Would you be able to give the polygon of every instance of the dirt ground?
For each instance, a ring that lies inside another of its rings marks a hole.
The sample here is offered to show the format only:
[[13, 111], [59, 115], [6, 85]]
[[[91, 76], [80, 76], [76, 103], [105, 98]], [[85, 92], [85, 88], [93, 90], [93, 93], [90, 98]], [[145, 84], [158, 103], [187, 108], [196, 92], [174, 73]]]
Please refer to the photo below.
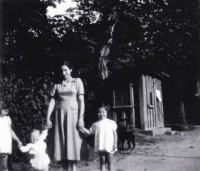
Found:
[[[133, 150], [126, 150], [117, 152], [114, 156], [114, 163], [115, 171], [199, 171], [200, 169], [200, 128], [196, 128], [195, 130], [186, 132], [181, 132], [176, 135], [165, 135], [153, 137], [148, 136], [136, 135], [137, 147]], [[99, 162], [97, 158], [88, 162], [85, 166], [82, 163], [79, 167], [79, 171], [99, 171]]]
[[[178, 134], [174, 135], [164, 135], [152, 137], [150, 136], [145, 136], [140, 134], [136, 134], [136, 148], [133, 150], [127, 150], [119, 151], [114, 154], [114, 171], [200, 171], [200, 128], [195, 128], [195, 130], [183, 132], [179, 132]], [[93, 153], [92, 148], [90, 148], [90, 157], [88, 161], [81, 161], [78, 165], [78, 171], [99, 171], [99, 158], [97, 154]], [[51, 165], [50, 171], [63, 171], [59, 165]]]

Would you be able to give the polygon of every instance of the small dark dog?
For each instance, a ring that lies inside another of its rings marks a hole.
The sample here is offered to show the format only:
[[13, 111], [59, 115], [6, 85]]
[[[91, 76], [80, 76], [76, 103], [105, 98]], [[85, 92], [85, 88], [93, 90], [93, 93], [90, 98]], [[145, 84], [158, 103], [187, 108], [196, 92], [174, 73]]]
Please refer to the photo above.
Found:
[[135, 147], [135, 136], [133, 131], [129, 132], [119, 132], [118, 135], [118, 148], [120, 149], [124, 149], [124, 144], [126, 139], [128, 144], [128, 149], [130, 149], [131, 147], [131, 142], [133, 147], [132, 148], [133, 150]]
[[135, 147], [135, 138], [134, 131], [126, 126], [125, 126], [122, 124], [118, 124], [117, 135], [118, 133], [118, 149], [124, 149], [124, 144], [126, 140], [128, 144], [128, 149], [130, 149], [131, 148], [131, 144], [132, 142], [132, 149], [136, 148]]

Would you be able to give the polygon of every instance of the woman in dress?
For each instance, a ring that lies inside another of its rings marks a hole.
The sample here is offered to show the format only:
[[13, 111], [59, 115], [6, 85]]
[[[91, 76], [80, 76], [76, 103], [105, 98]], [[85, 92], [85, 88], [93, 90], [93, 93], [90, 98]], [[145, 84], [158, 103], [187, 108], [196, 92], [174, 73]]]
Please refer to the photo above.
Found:
[[[68, 170], [69, 169], [76, 171], [77, 161], [88, 157], [87, 149], [87, 145], [83, 134], [78, 130], [84, 126], [84, 112], [85, 108], [84, 97], [84, 87], [81, 78], [74, 78], [71, 76], [72, 68], [72, 64], [68, 61], [64, 61], [61, 66], [62, 80], [58, 84], [54, 84], [53, 88], [51, 92], [51, 99], [48, 107], [47, 116], [47, 126], [53, 128], [52, 135], [53, 135], [50, 141], [50, 149], [49, 147], [50, 154], [50, 158], [55, 161], [61, 161], [64, 169]], [[53, 120], [53, 125], [50, 119], [53, 112], [54, 113]]]

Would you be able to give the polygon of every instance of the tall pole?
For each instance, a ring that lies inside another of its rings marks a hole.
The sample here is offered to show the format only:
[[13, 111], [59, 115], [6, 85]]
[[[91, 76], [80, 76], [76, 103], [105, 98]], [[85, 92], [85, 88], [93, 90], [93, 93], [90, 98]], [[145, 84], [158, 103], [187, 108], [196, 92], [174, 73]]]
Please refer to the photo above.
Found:
[[4, 43], [3, 39], [4, 41], [3, 33], [4, 35], [3, 26], [3, 4], [4, 0], [0, 0], [0, 101], [2, 97], [3, 86], [2, 82], [3, 84], [3, 77], [2, 66], [4, 65], [2, 65], [4, 61]]
[[198, 74], [197, 89], [197, 94], [199, 98], [200, 96], [200, 0], [198, 2], [198, 12], [197, 10], [198, 14], [198, 24], [197, 22], [198, 26], [197, 24], [198, 28], [198, 58], [197, 56], [198, 60], [197, 63], [198, 61]]
[[198, 41], [197, 39], [198, 43], [197, 41], [198, 45], [198, 53], [196, 59], [197, 59], [196, 63], [197, 61], [197, 77], [196, 88], [196, 92], [195, 96], [197, 97], [195, 105], [196, 109], [196, 115], [195, 119], [196, 119], [198, 125], [200, 122], [200, 106], [199, 108], [200, 104], [200, 0], [195, 1], [198, 3], [197, 6], [197, 11], [196, 11], [198, 16], [197, 21], [197, 26], [198, 30], [197, 37]]
[[2, 67], [3, 57], [4, 59], [3, 54], [3, 4], [2, 6], [3, 0], [0, 0], [0, 83], [2, 79]]
[[1, 67], [3, 56], [3, 5], [2, 7], [3, 0], [0, 0], [0, 69]]
[[196, 92], [196, 96], [199, 97], [200, 97], [200, 0], [198, 0], [198, 10], [197, 8], [198, 12], [197, 10], [198, 16], [198, 24], [197, 22], [198, 30], [198, 51], [197, 62], [198, 66], [197, 64], [197, 70], [198, 74], [196, 75], [198, 75], [197, 80], [197, 87], [195, 88], [197, 88]]

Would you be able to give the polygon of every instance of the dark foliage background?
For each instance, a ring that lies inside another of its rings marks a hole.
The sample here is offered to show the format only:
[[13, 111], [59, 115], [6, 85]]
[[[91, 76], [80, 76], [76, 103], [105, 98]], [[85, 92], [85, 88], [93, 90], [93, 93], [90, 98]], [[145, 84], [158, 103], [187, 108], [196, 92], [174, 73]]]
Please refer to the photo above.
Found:
[[[10, 103], [10, 113], [13, 123], [13, 127], [17, 134], [25, 145], [29, 140], [29, 133], [31, 129], [36, 128], [41, 130], [45, 122], [46, 112], [49, 98], [48, 94], [59, 73], [59, 63], [64, 59], [71, 60], [75, 63], [73, 73], [75, 77], [79, 77], [83, 80], [85, 87], [85, 100], [86, 104], [85, 119], [87, 128], [97, 119], [96, 114], [96, 110], [102, 103], [111, 105], [112, 101], [111, 95], [113, 86], [125, 84], [141, 74], [154, 74], [159, 75], [163, 83], [165, 119], [175, 122], [179, 122], [185, 119], [192, 120], [198, 116], [195, 112], [198, 107], [199, 100], [194, 95], [196, 92], [196, 84], [198, 81], [198, 63], [199, 59], [198, 42], [199, 37], [198, 32], [199, 3], [198, 0], [187, 1], [185, 0], [158, 0], [144, 1], [136, 0], [130, 1], [110, 0], [86, 1], [75, 0], [79, 3], [78, 7], [66, 10], [66, 15], [58, 15], [52, 18], [48, 18], [46, 14], [48, 6], [55, 6], [56, 0], [7, 0], [2, 3], [3, 9], [4, 56], [2, 71], [3, 77], [1, 81], [1, 97]], [[101, 49], [109, 39], [109, 27], [116, 23], [113, 33], [113, 42], [110, 47], [110, 51], [108, 67], [109, 71], [109, 78], [105, 80], [100, 79], [98, 65]], [[11, 160], [18, 161], [26, 161], [26, 156], [20, 153], [15, 147]], [[180, 113], [180, 101], [185, 103], [186, 116]], [[77, 20], [73, 19], [74, 14], [81, 15]], [[108, 20], [109, 16], [114, 16], [112, 21]], [[114, 15], [112, 9], [117, 9]]]

